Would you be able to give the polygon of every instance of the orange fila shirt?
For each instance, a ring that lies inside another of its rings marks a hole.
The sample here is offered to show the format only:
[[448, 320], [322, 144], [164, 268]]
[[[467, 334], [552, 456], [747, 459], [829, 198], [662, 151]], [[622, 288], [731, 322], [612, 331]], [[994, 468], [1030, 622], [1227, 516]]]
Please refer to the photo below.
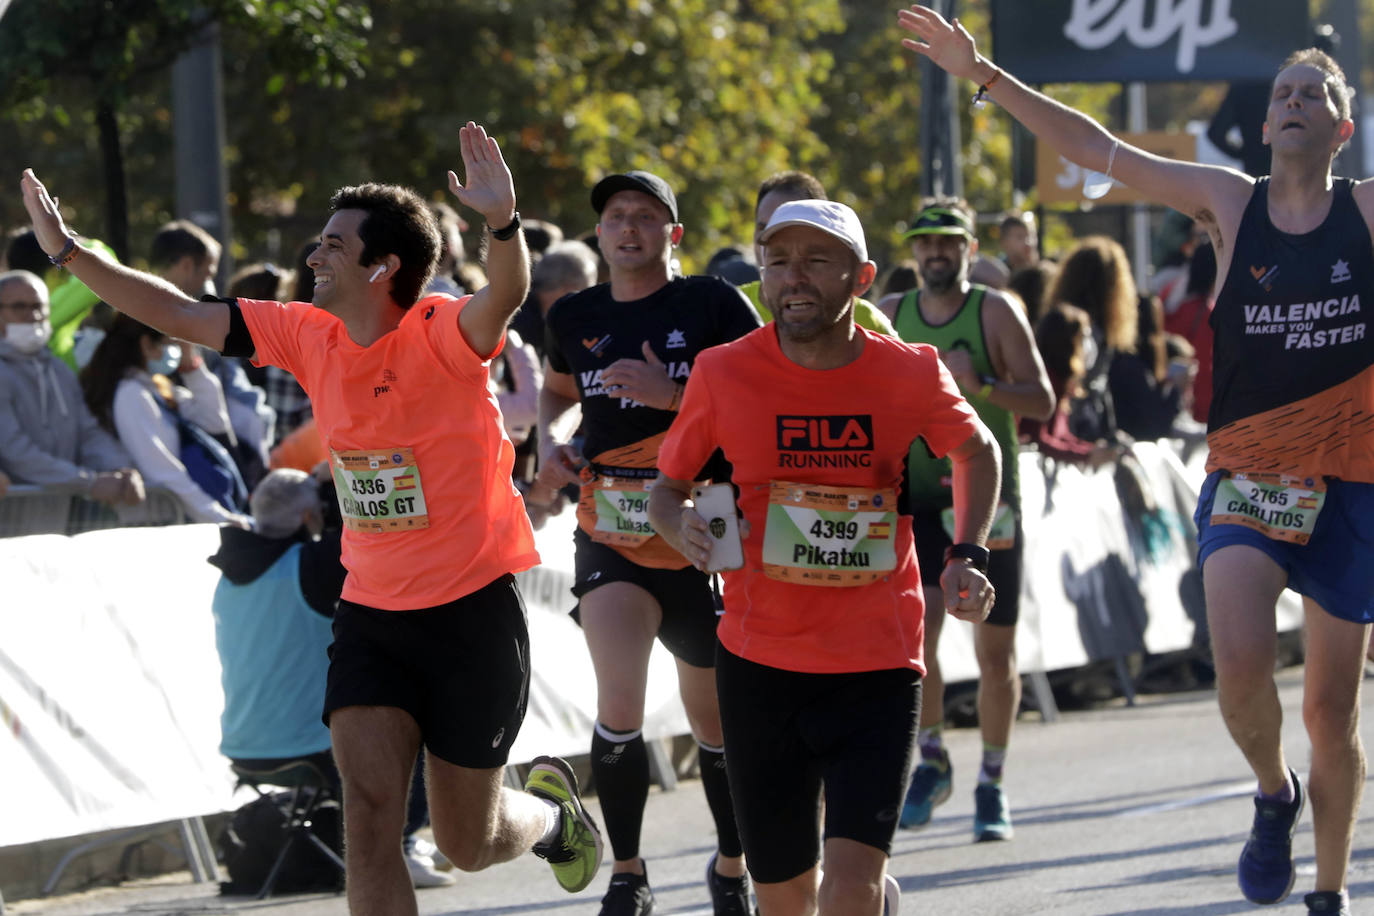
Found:
[[503, 575], [530, 568], [539, 562], [526, 512], [510, 477], [515, 456], [487, 381], [490, 359], [475, 354], [458, 329], [458, 315], [470, 299], [433, 294], [415, 303], [396, 328], [367, 348], [353, 343], [340, 319], [307, 303], [237, 300], [255, 347], [255, 365], [276, 365], [294, 374], [311, 399], [319, 432], [329, 451], [345, 525], [342, 560], [348, 571], [342, 598], [378, 609], [407, 610], [441, 605], [471, 593]]
[[752, 529], [744, 544], [744, 568], [723, 573], [725, 610], [717, 637], [730, 652], [760, 664], [803, 673], [842, 673], [909, 667], [924, 672], [923, 645], [924, 608], [910, 516], [897, 511], [909, 449], [918, 437], [940, 458], [972, 436], [979, 421], [931, 346], [911, 344], [860, 328], [866, 342], [859, 358], [844, 367], [824, 371], [802, 368], [782, 353], [773, 324], [699, 354], [678, 413], [659, 452], [659, 469], [669, 477], [689, 481], [718, 446], [732, 466], [739, 507]]

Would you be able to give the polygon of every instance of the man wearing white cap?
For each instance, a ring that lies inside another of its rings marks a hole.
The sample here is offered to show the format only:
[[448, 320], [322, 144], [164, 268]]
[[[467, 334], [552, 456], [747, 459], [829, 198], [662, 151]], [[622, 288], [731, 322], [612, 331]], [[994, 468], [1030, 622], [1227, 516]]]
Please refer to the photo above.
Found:
[[[692, 503], [690, 479], [717, 446], [732, 466], [743, 536], [743, 568], [727, 572], [716, 669], [729, 772], [745, 854], [763, 913], [894, 913], [898, 888], [885, 870], [915, 744], [923, 664], [923, 599], [910, 519], [896, 510], [908, 449], [920, 437], [933, 453], [953, 458], [956, 539], [940, 578], [947, 611], [962, 619], [982, 620], [993, 602], [984, 544], [996, 503], [1000, 469], [998, 448], [932, 347], [908, 344], [854, 326], [853, 299], [874, 278], [858, 216], [841, 203], [804, 199], [779, 206], [760, 238], [764, 248], [762, 298], [776, 318], [771, 325], [701, 354], [659, 455], [660, 476], [651, 494], [650, 515], [657, 531], [698, 568], [706, 568], [712, 542], [709, 524]], [[824, 845], [816, 828], [824, 790]]]

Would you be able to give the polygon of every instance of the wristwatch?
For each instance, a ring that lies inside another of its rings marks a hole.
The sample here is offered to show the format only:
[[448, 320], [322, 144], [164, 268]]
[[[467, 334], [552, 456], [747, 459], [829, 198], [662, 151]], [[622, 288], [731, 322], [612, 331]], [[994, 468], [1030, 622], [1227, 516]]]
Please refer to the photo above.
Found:
[[983, 573], [987, 574], [991, 552], [985, 547], [970, 543], [957, 543], [947, 547], [944, 553], [944, 564], [947, 565], [952, 559], [962, 559], [970, 561], [969, 565]]

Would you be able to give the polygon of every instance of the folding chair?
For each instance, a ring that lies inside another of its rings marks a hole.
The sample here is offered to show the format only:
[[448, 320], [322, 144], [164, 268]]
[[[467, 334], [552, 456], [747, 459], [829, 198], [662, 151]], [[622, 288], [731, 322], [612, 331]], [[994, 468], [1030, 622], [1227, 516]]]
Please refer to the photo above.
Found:
[[264, 899], [270, 895], [288, 855], [297, 840], [312, 844], [338, 868], [341, 875], [345, 873], [345, 864], [338, 854], [312, 831], [312, 816], [319, 804], [329, 797], [327, 778], [321, 769], [309, 761], [301, 760], [266, 770], [250, 769], [231, 763], [231, 767], [238, 778], [238, 786], [249, 786], [261, 796], [269, 795], [262, 786], [274, 787], [289, 790], [290, 796], [286, 805], [280, 806], [286, 821], [284, 825], [284, 839], [256, 899]]

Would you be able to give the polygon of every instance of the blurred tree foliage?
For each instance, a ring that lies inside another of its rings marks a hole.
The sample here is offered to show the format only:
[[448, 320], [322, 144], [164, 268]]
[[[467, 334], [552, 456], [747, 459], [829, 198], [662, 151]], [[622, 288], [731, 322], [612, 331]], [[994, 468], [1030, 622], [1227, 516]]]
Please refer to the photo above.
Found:
[[[279, 75], [343, 86], [348, 75], [362, 73], [364, 45], [360, 34], [369, 25], [366, 7], [329, 0], [296, 0], [290, 3], [252, 0], [14, 0], [0, 23], [0, 109], [7, 123], [6, 166], [14, 155], [60, 181], [66, 171], [47, 167], [71, 161], [74, 153], [89, 161], [98, 149], [98, 172], [105, 195], [105, 239], [124, 257], [129, 251], [126, 173], [154, 178], [168, 175], [171, 151], [166, 140], [167, 106], [147, 97], [150, 90], [164, 95], [168, 70], [177, 57], [217, 24], [229, 32], [251, 35], [262, 64]], [[134, 140], [134, 156], [126, 164], [125, 144], [134, 134], [133, 126], [146, 127], [163, 135], [151, 150]], [[85, 184], [76, 186], [88, 214], [98, 196]], [[12, 203], [3, 211], [6, 223], [21, 222], [11, 217]], [[127, 111], [134, 124], [120, 124], [121, 113]], [[17, 178], [18, 168], [6, 171]]]
[[[515, 175], [523, 214], [553, 220], [573, 235], [593, 226], [587, 191], [601, 175], [640, 166], [660, 173], [676, 187], [686, 228], [683, 261], [696, 269], [722, 244], [750, 242], [754, 193], [760, 180], [780, 168], [806, 168], [864, 216], [874, 254], [883, 266], [906, 254], [897, 237], [920, 195], [920, 87], [916, 57], [901, 47], [894, 6], [863, 0], [409, 0], [374, 0], [367, 6], [334, 0], [15, 0], [0, 29], [0, 172], [16, 182], [21, 167], [32, 165], [51, 183], [80, 227], [95, 233], [106, 185], [97, 123], [104, 107], [115, 112], [128, 176], [132, 251], [140, 256], [157, 224], [173, 215], [169, 61], [195, 36], [194, 8], [221, 22], [234, 255], [289, 260], [298, 244], [320, 230], [333, 189], [367, 180], [401, 182], [442, 200], [446, 168], [461, 171], [457, 128], [470, 119], [484, 123], [499, 140]], [[980, 212], [994, 214], [1013, 205], [1011, 120], [994, 105], [975, 112], [966, 102], [972, 87], [955, 85], [966, 195]], [[1053, 96], [1122, 130], [1121, 88], [1113, 83], [1045, 87]], [[1208, 116], [1215, 88], [1180, 84], [1151, 90], [1151, 117]], [[989, 47], [989, 0], [959, 0], [958, 15], [984, 49]], [[0, 228], [26, 220], [17, 194], [0, 195]]]

